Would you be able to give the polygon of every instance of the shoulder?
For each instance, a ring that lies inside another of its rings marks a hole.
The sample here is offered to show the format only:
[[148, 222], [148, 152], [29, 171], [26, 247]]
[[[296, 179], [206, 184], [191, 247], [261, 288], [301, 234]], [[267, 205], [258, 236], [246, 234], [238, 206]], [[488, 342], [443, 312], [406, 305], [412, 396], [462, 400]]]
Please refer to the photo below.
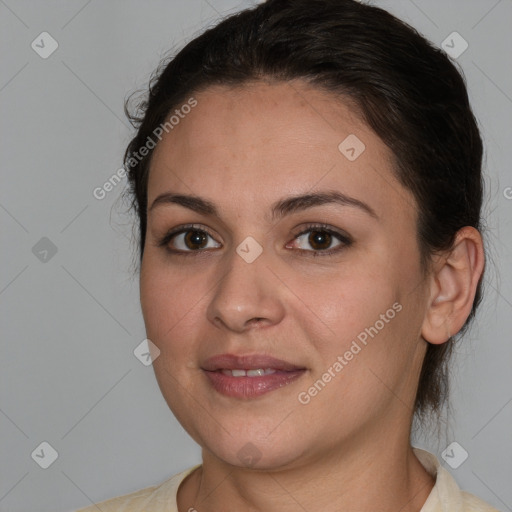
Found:
[[463, 512], [499, 512], [498, 510], [486, 502], [474, 495], [464, 491], [461, 491], [461, 493], [463, 504]]
[[144, 505], [154, 492], [159, 486], [153, 486], [128, 494], [109, 499], [78, 510], [75, 512], [98, 512], [98, 509], [104, 512], [130, 512], [138, 510], [143, 510]]
[[178, 512], [176, 499], [178, 487], [185, 478], [200, 465], [195, 466], [175, 475], [158, 485], [145, 488], [125, 495], [112, 498], [101, 502], [95, 503], [89, 506], [75, 511], [78, 512], [106, 512]]
[[427, 472], [435, 478], [435, 484], [432, 490], [420, 512], [499, 512], [499, 511], [481, 499], [474, 495], [460, 489], [456, 481], [447, 469], [442, 466], [436, 456], [428, 451], [417, 448], [413, 448], [414, 453]]

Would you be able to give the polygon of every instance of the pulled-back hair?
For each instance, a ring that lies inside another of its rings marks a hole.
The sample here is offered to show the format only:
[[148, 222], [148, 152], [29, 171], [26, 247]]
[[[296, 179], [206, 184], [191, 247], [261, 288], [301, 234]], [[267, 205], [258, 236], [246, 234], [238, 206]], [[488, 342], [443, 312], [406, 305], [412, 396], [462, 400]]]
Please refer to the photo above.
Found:
[[[152, 78], [146, 99], [128, 116], [138, 131], [125, 152], [125, 166], [127, 170], [133, 207], [139, 218], [140, 254], [142, 259], [146, 232], [148, 178], [152, 149], [142, 159], [138, 152], [176, 107], [187, 102], [191, 95], [214, 85], [238, 87], [256, 81], [284, 82], [299, 79], [332, 94], [334, 101], [348, 101], [394, 154], [394, 171], [400, 183], [413, 193], [417, 203], [418, 215], [417, 237], [424, 271], [428, 274], [432, 255], [451, 248], [458, 230], [465, 226], [481, 229], [480, 218], [483, 189], [481, 173], [482, 140], [469, 103], [464, 79], [445, 53], [431, 44], [414, 29], [382, 9], [352, 0], [269, 0], [259, 5], [229, 16], [191, 41], [169, 61], [162, 64]], [[439, 345], [429, 343], [421, 372], [414, 411], [420, 416], [429, 411], [439, 412], [448, 394], [448, 362], [454, 339]], [[472, 310], [464, 328], [468, 325], [481, 299], [481, 284], [480, 280]]]

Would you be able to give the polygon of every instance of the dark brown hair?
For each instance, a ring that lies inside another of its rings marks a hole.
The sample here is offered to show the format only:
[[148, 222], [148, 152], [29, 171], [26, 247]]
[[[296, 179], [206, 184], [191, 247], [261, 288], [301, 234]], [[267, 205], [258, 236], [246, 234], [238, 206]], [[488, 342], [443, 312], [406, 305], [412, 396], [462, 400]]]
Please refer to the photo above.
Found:
[[[155, 129], [164, 123], [173, 110], [195, 93], [214, 85], [239, 86], [259, 80], [288, 81], [299, 79], [333, 94], [333, 101], [349, 99], [366, 122], [394, 153], [396, 178], [416, 197], [418, 212], [418, 239], [423, 267], [427, 273], [433, 253], [451, 248], [457, 231], [466, 225], [481, 229], [481, 211], [483, 188], [481, 172], [482, 140], [469, 103], [464, 78], [444, 52], [432, 45], [414, 29], [382, 9], [352, 0], [269, 0], [256, 7], [231, 15], [190, 42], [169, 61], [162, 64], [152, 78], [147, 96], [131, 114], [126, 110], [137, 132], [125, 152], [125, 164], [128, 174], [133, 207], [139, 218], [140, 254], [142, 259], [146, 229], [147, 187], [151, 151], [142, 159], [138, 150], [153, 140]], [[441, 345], [429, 344], [421, 371], [414, 412], [420, 417], [429, 411], [439, 412], [449, 391], [447, 365], [453, 344], [451, 340]], [[465, 327], [473, 316], [481, 297], [481, 280], [472, 310]]]

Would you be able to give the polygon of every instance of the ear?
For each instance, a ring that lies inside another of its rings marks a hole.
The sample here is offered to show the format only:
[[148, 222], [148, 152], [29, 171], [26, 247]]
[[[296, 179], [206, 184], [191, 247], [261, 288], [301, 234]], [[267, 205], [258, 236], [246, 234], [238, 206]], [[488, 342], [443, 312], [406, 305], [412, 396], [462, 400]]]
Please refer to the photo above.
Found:
[[471, 311], [478, 284], [484, 269], [485, 259], [481, 234], [477, 229], [467, 226], [458, 231], [453, 247], [448, 253], [443, 254], [435, 264], [430, 280], [430, 294], [428, 306], [422, 327], [421, 334], [426, 341], [433, 344], [440, 344], [445, 342], [462, 328]]

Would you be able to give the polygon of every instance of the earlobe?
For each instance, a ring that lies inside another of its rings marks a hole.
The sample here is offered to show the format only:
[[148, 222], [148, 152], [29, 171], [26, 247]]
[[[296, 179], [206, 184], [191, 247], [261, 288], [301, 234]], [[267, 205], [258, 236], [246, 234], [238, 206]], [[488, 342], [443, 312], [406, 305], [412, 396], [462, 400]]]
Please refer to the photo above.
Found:
[[460, 331], [467, 319], [471, 311], [479, 282], [483, 273], [485, 263], [485, 259], [481, 234], [475, 228], [467, 226], [458, 231], [452, 249], [441, 256], [434, 266], [431, 277], [431, 290], [421, 334], [426, 341], [433, 344], [441, 344], [447, 341], [453, 335]]

